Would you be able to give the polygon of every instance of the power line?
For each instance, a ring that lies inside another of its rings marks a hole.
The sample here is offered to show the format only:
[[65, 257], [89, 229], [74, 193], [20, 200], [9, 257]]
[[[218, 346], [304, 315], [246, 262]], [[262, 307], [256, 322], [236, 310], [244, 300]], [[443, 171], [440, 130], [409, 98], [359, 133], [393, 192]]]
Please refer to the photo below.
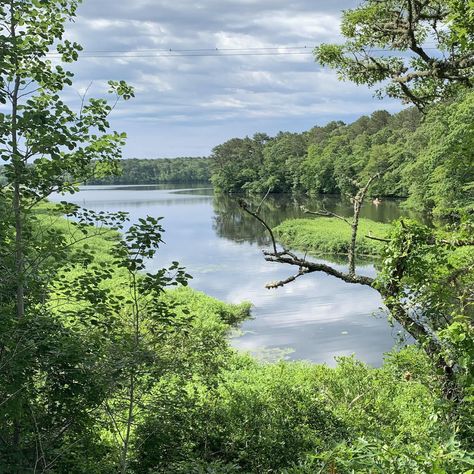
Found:
[[[121, 58], [125, 59], [130, 58], [156, 58], [179, 57], [217, 57], [240, 56], [278, 56], [301, 55], [312, 55], [312, 52], [267, 52], [269, 53], [262, 52], [254, 53], [235, 53], [213, 54], [202, 54], [198, 53], [194, 54], [142, 54], [138, 55], [134, 54], [115, 54], [93, 55], [85, 55], [81, 56], [81, 59], [92, 58]], [[61, 56], [53, 56], [57, 58]]]
[[[238, 48], [207, 48], [185, 49], [172, 49], [174, 48], [163, 49], [123, 50], [92, 50], [84, 51], [80, 54], [82, 59], [91, 58], [121, 58], [126, 59], [184, 57], [217, 57], [240, 56], [295, 56], [312, 55], [314, 46], [283, 46], [278, 47], [260, 47]], [[389, 53], [393, 50], [381, 49], [370, 49], [371, 52]], [[60, 58], [62, 55], [56, 52], [51, 52], [46, 54], [52, 58]], [[435, 50], [438, 48], [427, 47], [426, 50]]]
[[209, 52], [232, 51], [236, 52], [251, 51], [268, 51], [289, 50], [308, 49], [312, 49], [315, 47], [301, 46], [278, 46], [276, 47], [259, 47], [237, 48], [220, 48], [216, 47], [210, 48], [185, 49], [165, 48], [161, 48], [157, 49], [153, 48], [149, 48], [141, 50], [88, 50], [83, 53], [130, 53], [165, 52], [171, 52], [175, 53], [186, 52], [184, 53], [193, 52]]
[[[211, 57], [234, 56], [271, 56], [294, 55], [312, 55], [312, 48], [305, 46], [289, 46], [287, 47], [260, 47], [238, 48], [206, 48], [184, 49], [174, 49], [170, 48], [166, 49], [124, 50], [95, 50], [83, 51], [80, 58], [146, 58], [179, 57]], [[47, 55], [53, 57], [61, 57], [60, 53], [52, 52]]]

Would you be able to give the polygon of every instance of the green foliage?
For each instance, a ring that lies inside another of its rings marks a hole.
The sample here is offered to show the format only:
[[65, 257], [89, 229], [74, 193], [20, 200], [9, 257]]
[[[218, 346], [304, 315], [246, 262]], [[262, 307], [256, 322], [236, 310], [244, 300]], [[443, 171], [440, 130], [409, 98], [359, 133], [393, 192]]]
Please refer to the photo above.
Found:
[[[380, 149], [373, 153], [374, 159], [370, 157], [372, 146], [384, 147], [384, 155], [389, 141], [405, 139], [404, 135], [408, 128], [416, 128], [419, 122], [419, 114], [411, 109], [392, 116], [386, 111], [375, 112], [369, 117], [362, 117], [350, 125], [346, 125], [342, 122], [332, 122], [323, 127], [315, 127], [302, 134], [280, 132], [276, 137], [263, 141], [258, 133], [253, 139], [233, 139], [215, 148], [212, 158], [212, 180], [217, 189], [224, 192], [238, 192], [265, 193], [269, 190], [273, 192], [303, 192], [311, 194], [324, 193], [344, 193], [353, 191], [353, 179], [364, 179], [374, 171], [380, 171], [387, 167], [380, 159]], [[380, 194], [403, 196], [406, 188], [388, 187], [401, 178], [396, 172], [390, 183], [380, 185]], [[256, 147], [259, 151], [256, 155], [253, 151]]]
[[257, 189], [264, 191], [269, 189], [273, 192], [286, 192], [299, 189], [299, 180], [302, 173], [301, 168], [303, 160], [306, 154], [307, 144], [305, 137], [299, 134], [281, 133], [264, 147], [264, 153], [263, 167], [259, 184], [257, 185]]
[[422, 126], [413, 134], [408, 143], [413, 156], [408, 162], [403, 172], [403, 177], [409, 188], [409, 197], [407, 205], [420, 210], [434, 209], [435, 214], [456, 216], [460, 212], [474, 210], [474, 127], [472, 119], [474, 112], [474, 94], [465, 94], [449, 106], [438, 106], [428, 114]]
[[256, 134], [252, 139], [248, 137], [242, 139], [234, 138], [214, 148], [211, 158], [211, 165], [212, 175], [211, 180], [216, 189], [228, 192], [240, 192], [246, 189], [259, 179], [260, 170], [264, 162], [263, 150], [266, 143], [269, 142], [269, 137], [263, 134]]
[[281, 363], [264, 365], [242, 356], [233, 356], [231, 363], [220, 373], [216, 384], [206, 385], [196, 376], [192, 381], [166, 380], [154, 394], [156, 408], [139, 428], [140, 447], [135, 468], [138, 472], [182, 472], [186, 468], [193, 473], [209, 467], [211, 473], [220, 463], [224, 472], [286, 472], [290, 473], [328, 472], [357, 472], [403, 473], [416, 472], [445, 472], [426, 469], [431, 466], [448, 469], [457, 466], [469, 469], [470, 460], [457, 441], [446, 417], [447, 407], [439, 404], [440, 388], [429, 361], [418, 349], [410, 348], [389, 356], [383, 368], [372, 369], [352, 358], [340, 358], [337, 368], [298, 363]]
[[[412, 472], [463, 472], [469, 470], [470, 460], [455, 434], [456, 425], [449, 422], [449, 406], [441, 401], [441, 388], [436, 372], [427, 358], [414, 347], [390, 355], [381, 369], [373, 369], [351, 358], [341, 358], [336, 369], [302, 363], [261, 364], [248, 357], [238, 355], [228, 346], [229, 329], [248, 316], [249, 305], [227, 305], [186, 287], [163, 293], [158, 285], [159, 302], [155, 299], [149, 315], [139, 322], [144, 331], [140, 351], [135, 351], [126, 300], [121, 302], [119, 312], [114, 315], [113, 300], [128, 294], [127, 272], [139, 270], [133, 251], [146, 255], [148, 246], [160, 245], [162, 231], [158, 221], [143, 220], [119, 243], [117, 234], [107, 229], [104, 237], [88, 224], [93, 215], [86, 218], [79, 213], [79, 228], [93, 235], [93, 247], [99, 249], [88, 263], [104, 270], [108, 265], [113, 273], [111, 279], [105, 274], [104, 294], [96, 293], [95, 308], [105, 313], [98, 301], [105, 301], [110, 316], [99, 318], [100, 325], [89, 324], [88, 312], [69, 295], [70, 308], [56, 307], [58, 318], [51, 319], [51, 312], [32, 329], [45, 355], [40, 359], [54, 375], [38, 387], [35, 397], [40, 400], [50, 399], [56, 408], [46, 405], [43, 411], [35, 411], [36, 423], [55, 434], [54, 417], [73, 416], [76, 423], [56, 449], [45, 436], [43, 442], [49, 453], [60, 455], [55, 464], [56, 472], [115, 473], [121, 446], [114, 437], [122, 422], [127, 391], [127, 371], [133, 366], [139, 375], [140, 410], [136, 410], [129, 455], [129, 472], [230, 472], [334, 472]], [[80, 259], [88, 249], [81, 248], [70, 264], [77, 267], [66, 274], [76, 295], [81, 274], [88, 274]], [[42, 212], [43, 224], [51, 227], [53, 221], [65, 232], [72, 224], [51, 215], [51, 207]], [[119, 245], [122, 249], [111, 258], [109, 251]], [[54, 332], [50, 327], [52, 320], [57, 328]], [[135, 244], [143, 237], [144, 246]]]
[[328, 442], [336, 434], [339, 424], [326, 410], [315, 392], [306, 387], [295, 385], [294, 375], [283, 367], [277, 369], [278, 377], [255, 366], [240, 370], [236, 369], [222, 373], [217, 387], [207, 387], [196, 381], [183, 387], [183, 398], [173, 397], [173, 403], [177, 403], [174, 410], [160, 410], [158, 406], [163, 406], [163, 400], [159, 398], [159, 404], [144, 426], [142, 438], [144, 442], [139, 458], [140, 469], [157, 469], [161, 472], [167, 472], [168, 463], [185, 459], [220, 460], [224, 462], [237, 464], [246, 472], [268, 472], [277, 471], [296, 455], [322, 443], [322, 434]]
[[[457, 401], [456, 408], [466, 439], [472, 439], [472, 427], [465, 417], [472, 418], [472, 375], [473, 267], [472, 225], [474, 165], [473, 158], [472, 95], [474, 61], [472, 56], [474, 5], [471, 0], [442, 2], [438, 0], [389, 1], [365, 0], [358, 8], [343, 11], [342, 30], [347, 42], [341, 45], [322, 45], [314, 50], [317, 61], [336, 69], [341, 78], [369, 86], [382, 85], [377, 94], [399, 98], [429, 112], [425, 120], [406, 142], [400, 153], [393, 154], [385, 171], [402, 166], [401, 175], [409, 191], [408, 205], [431, 211], [440, 216], [448, 216], [458, 224], [445, 230], [445, 235], [414, 222], [401, 221], [395, 225], [384, 251], [382, 270], [376, 284], [390, 312], [415, 339], [419, 341], [444, 372], [445, 379], [444, 394]], [[378, 469], [417, 472], [460, 472], [463, 460], [454, 454], [452, 459], [441, 450], [424, 463], [412, 464], [413, 456], [401, 457], [403, 466], [392, 463], [384, 456], [379, 457]], [[430, 53], [424, 45], [434, 40], [436, 53]], [[376, 48], [384, 49], [384, 54], [377, 54]], [[460, 239], [460, 234], [468, 235], [466, 240]]]
[[[308, 252], [315, 255], [334, 254], [347, 254], [350, 244], [351, 226], [339, 219], [322, 217], [313, 219], [295, 219], [285, 221], [274, 229], [276, 237], [287, 247]], [[390, 230], [390, 225], [376, 222], [366, 219], [359, 219], [359, 234], [356, 243], [357, 254], [363, 256], [380, 256], [384, 243], [379, 241], [370, 239], [365, 236], [370, 235], [380, 238], [384, 238]]]
[[[68, 237], [60, 229], [45, 225], [37, 211], [39, 205], [53, 192], [74, 192], [78, 182], [83, 181], [97, 165], [112, 169], [126, 134], [109, 131], [108, 117], [114, 107], [105, 100], [85, 97], [80, 110], [73, 110], [64, 103], [63, 97], [72, 84], [73, 74], [47, 58], [50, 50], [56, 49], [63, 63], [75, 62], [82, 47], [64, 39], [64, 24], [74, 19], [79, 2], [74, 0], [28, 1], [13, 1], [0, 4], [0, 20], [2, 31], [0, 38], [0, 102], [6, 105], [0, 115], [0, 158], [4, 163], [2, 170], [0, 244], [1, 248], [0, 305], [2, 320], [0, 327], [0, 468], [4, 473], [16, 472], [51, 471], [67, 451], [69, 459], [79, 459], [80, 449], [89, 449], [91, 454], [108, 456], [108, 447], [101, 445], [98, 431], [93, 429], [96, 412], [110, 388], [110, 367], [106, 356], [110, 350], [110, 341], [106, 336], [110, 321], [97, 315], [105, 314], [104, 301], [106, 294], [101, 288], [94, 288], [94, 283], [109, 278], [107, 269], [94, 268], [80, 280], [76, 290], [84, 296], [85, 307], [75, 315], [62, 318], [50, 310], [51, 284], [70, 255]], [[63, 206], [63, 212], [77, 218], [75, 229], [83, 238], [92, 221], [106, 225], [120, 222], [99, 215], [94, 219], [85, 213], [81, 216], [71, 207]], [[109, 83], [114, 102], [131, 98], [134, 90], [123, 81]], [[91, 253], [84, 249], [82, 260], [86, 268], [91, 262]], [[93, 466], [85, 455], [81, 467]], [[81, 468], [73, 467], [67, 472], [81, 472]]]
[[[5, 473], [36, 472], [110, 474], [176, 472], [348, 472], [468, 472], [473, 461], [467, 452], [472, 446], [473, 357], [472, 310], [473, 267], [471, 207], [472, 163], [463, 161], [472, 147], [472, 129], [457, 127], [457, 121], [470, 119], [473, 95], [462, 95], [452, 104], [443, 104], [420, 126], [418, 114], [409, 109], [393, 117], [382, 111], [348, 125], [337, 122], [300, 134], [281, 133], [273, 139], [263, 134], [229, 141], [213, 150], [213, 183], [223, 191], [293, 191], [350, 193], [373, 172], [385, 173], [375, 192], [401, 194], [425, 177], [430, 187], [422, 199], [429, 208], [456, 210], [461, 226], [439, 232], [408, 220], [394, 225], [388, 246], [362, 237], [358, 243], [358, 253], [384, 253], [384, 266], [377, 283], [390, 292], [385, 303], [408, 304], [412, 317], [406, 327], [421, 325], [437, 337], [436, 356], [453, 362], [445, 365], [458, 383], [450, 401], [441, 397], [446, 388], [434, 362], [415, 347], [390, 355], [381, 369], [372, 369], [352, 358], [340, 358], [336, 368], [300, 363], [262, 364], [230, 348], [229, 331], [249, 316], [250, 304], [229, 305], [187, 288], [189, 276], [177, 261], [151, 273], [146, 263], [161, 249], [163, 229], [159, 217], [145, 217], [124, 231], [127, 215], [88, 211], [64, 202], [58, 207], [43, 204], [51, 192], [74, 193], [79, 183], [119, 170], [117, 160], [126, 135], [109, 131], [108, 118], [115, 106], [102, 99], [85, 99], [80, 111], [71, 110], [60, 97], [72, 83], [72, 74], [47, 59], [49, 49], [55, 47], [65, 63], [77, 60], [81, 46], [63, 39], [65, 21], [74, 20], [78, 0], [13, 0], [0, 6], [0, 24], [8, 26], [0, 39], [0, 103], [8, 103], [11, 111], [0, 115], [0, 157], [4, 161], [0, 197], [0, 470]], [[301, 246], [316, 251], [346, 252], [350, 228], [345, 222], [324, 219], [282, 224], [281, 238], [297, 239], [295, 230], [301, 234]], [[363, 44], [374, 34], [373, 21], [386, 17], [399, 1], [366, 3], [371, 7], [345, 13], [344, 33]], [[453, 33], [445, 35], [454, 50], [464, 54], [470, 44], [470, 5], [449, 1]], [[160, 179], [199, 175], [198, 161], [182, 161], [160, 174]], [[133, 98], [133, 89], [122, 81], [110, 81], [110, 91], [116, 101]], [[388, 227], [360, 221], [361, 234], [387, 235]], [[413, 165], [411, 140], [420, 141], [422, 173]], [[342, 47], [332, 47], [326, 51], [336, 61], [346, 61]], [[356, 79], [374, 82], [388, 77], [378, 70]], [[131, 163], [142, 177], [150, 162]], [[460, 183], [460, 190], [451, 191], [449, 186]], [[424, 31], [417, 30], [417, 40], [424, 38]], [[306, 166], [314, 175], [305, 177]], [[385, 33], [377, 41], [387, 42]]]
[[183, 157], [170, 159], [166, 158], [160, 159], [133, 159], [121, 160], [115, 175], [100, 176], [100, 175], [91, 177], [87, 179], [86, 184], [97, 185], [105, 184], [110, 185], [125, 184], [123, 185], [142, 184], [183, 183], [210, 183], [210, 162], [209, 158], [193, 157]]
[[[356, 8], [343, 11], [341, 31], [346, 40], [344, 44], [324, 44], [315, 48], [315, 59], [323, 65], [336, 69], [341, 79], [371, 86], [380, 85], [377, 94], [401, 99], [423, 108], [440, 99], [446, 99], [449, 95], [456, 94], [460, 87], [473, 87], [473, 70], [472, 51], [469, 47], [472, 43], [473, 22], [471, 1], [412, 0], [408, 2], [401, 0], [365, 0]], [[435, 44], [434, 48], [426, 49], [426, 43]], [[452, 30], [444, 28], [449, 23]]]
[[426, 323], [432, 325], [433, 329], [437, 330], [445, 325], [449, 318], [457, 313], [472, 317], [472, 303], [469, 298], [474, 276], [469, 270], [473, 266], [474, 252], [473, 246], [456, 247], [455, 235], [451, 235], [452, 241], [444, 240], [444, 233], [437, 233], [433, 229], [410, 220], [401, 220], [394, 224], [390, 237], [390, 241], [384, 248], [383, 269], [378, 278], [381, 285], [388, 286], [394, 282], [400, 293], [390, 295], [394, 298], [400, 297], [422, 313], [430, 313]]
[[470, 0], [449, 0], [450, 12], [448, 19], [449, 23], [450, 35], [449, 40], [451, 44], [454, 44], [463, 51], [473, 50], [474, 42], [474, 3]]
[[[474, 370], [474, 341], [472, 327], [474, 312], [472, 293], [474, 286], [474, 246], [470, 245], [457, 246], [458, 239], [455, 232], [450, 233], [451, 240], [445, 240], [445, 233], [438, 233], [413, 221], [404, 220], [395, 224], [390, 235], [390, 243], [385, 247], [381, 273], [378, 277], [378, 284], [382, 288], [390, 288], [390, 293], [386, 298], [387, 305], [394, 302], [407, 308], [411, 317], [411, 327], [415, 323], [425, 328], [425, 337], [418, 337], [419, 341], [426, 346], [436, 360], [443, 358], [452, 368], [456, 388], [449, 387], [453, 380], [446, 382], [452, 397], [458, 400], [456, 408], [459, 417], [465, 420], [473, 416]], [[461, 429], [467, 439], [472, 439], [472, 423], [464, 422]], [[426, 334], [433, 334], [434, 338], [427, 339]]]
[[216, 148], [211, 160], [212, 166], [212, 180], [218, 191], [259, 193], [274, 192], [297, 192], [313, 195], [322, 194], [354, 194], [357, 187], [355, 183], [363, 183], [376, 173], [381, 173], [381, 177], [372, 186], [369, 192], [372, 196], [409, 197], [404, 206], [421, 212], [432, 213], [437, 217], [456, 216], [461, 212], [471, 211], [474, 200], [473, 130], [472, 123], [474, 93], [462, 93], [454, 100], [440, 104], [429, 111], [422, 122], [416, 109], [406, 109], [393, 116], [384, 111], [376, 111], [369, 117], [362, 117], [348, 125], [334, 121], [323, 127], [315, 127], [302, 134], [280, 134], [263, 145], [259, 144], [259, 157], [255, 158], [251, 151], [256, 145], [249, 137], [244, 140], [233, 139]]
[[343, 474], [363, 474], [369, 472], [375, 474], [443, 474], [458, 473], [471, 474], [474, 463], [474, 458], [464, 450], [460, 446], [453, 438], [440, 445], [433, 446], [430, 442], [422, 446], [419, 443], [400, 448], [382, 443], [377, 440], [368, 440], [364, 438], [360, 438], [349, 444], [340, 444], [332, 451], [321, 456], [316, 456], [302, 466], [285, 470], [284, 474], [308, 474], [316, 472], [327, 473], [337, 472]]

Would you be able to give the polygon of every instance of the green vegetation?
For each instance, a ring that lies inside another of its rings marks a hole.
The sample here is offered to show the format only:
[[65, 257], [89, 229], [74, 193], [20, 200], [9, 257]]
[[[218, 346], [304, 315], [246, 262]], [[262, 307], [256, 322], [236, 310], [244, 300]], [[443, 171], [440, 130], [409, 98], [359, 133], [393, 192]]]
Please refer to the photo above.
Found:
[[[336, 45], [324, 44], [315, 49], [315, 57], [320, 64], [330, 66], [337, 71], [341, 79], [372, 86], [379, 86], [377, 92], [380, 97], [387, 96], [407, 101], [424, 110], [438, 100], [442, 100], [456, 95], [460, 89], [473, 87], [473, 76], [472, 49], [474, 33], [474, 19], [472, 2], [463, 0], [450, 0], [443, 2], [436, 0], [403, 2], [398, 0], [390, 1], [367, 0], [356, 8], [342, 12], [341, 31], [345, 38], [345, 43]], [[368, 45], [386, 50], [387, 54], [378, 55], [376, 51], [367, 48]], [[428, 39], [432, 40], [435, 47], [428, 47]], [[446, 55], [438, 55], [439, 51], [447, 51]]]
[[133, 159], [121, 160], [115, 175], [92, 177], [87, 180], [85, 184], [91, 184], [98, 185], [105, 184], [112, 185], [122, 184], [126, 185], [139, 184], [161, 184], [168, 183], [172, 184], [183, 183], [210, 183], [210, 159], [202, 157], [182, 157], [170, 159], [169, 158], [155, 159]]
[[364, 116], [347, 125], [342, 122], [332, 122], [322, 127], [317, 126], [302, 134], [282, 133], [273, 138], [257, 135], [253, 138], [233, 139], [215, 148], [212, 157], [212, 181], [216, 188], [223, 192], [247, 192], [251, 193], [288, 192], [315, 194], [354, 194], [356, 186], [355, 182], [362, 183], [378, 171], [382, 175], [369, 190], [371, 196], [409, 197], [405, 205], [415, 210], [444, 216], [452, 214], [455, 209], [472, 210], [474, 199], [474, 171], [473, 137], [474, 93], [463, 93], [454, 101], [441, 104], [429, 111], [424, 120], [416, 109], [410, 108], [392, 116], [386, 111], [375, 112], [369, 117]]
[[[351, 229], [347, 223], [337, 218], [327, 218], [322, 217], [314, 219], [295, 219], [285, 221], [274, 229], [275, 234], [285, 246], [298, 250], [306, 251], [313, 255], [336, 254], [347, 254], [349, 250]], [[390, 225], [376, 222], [361, 218], [359, 222], [359, 232], [356, 243], [356, 248], [358, 256], [380, 256], [384, 243], [365, 237], [369, 235], [380, 238], [385, 238], [390, 230]]]
[[[359, 472], [388, 473], [425, 473], [443, 469], [447, 472], [454, 468], [467, 471], [471, 461], [451, 440], [449, 424], [442, 420], [442, 409], [439, 405], [439, 386], [430, 375], [431, 369], [427, 360], [417, 349], [407, 349], [398, 354], [389, 355], [382, 369], [372, 369], [351, 358], [340, 358], [337, 369], [302, 363], [261, 364], [243, 356], [232, 356], [228, 365], [219, 375], [218, 385], [209, 386], [197, 379], [179, 388], [176, 380], [164, 384], [156, 395], [157, 401], [156, 409], [139, 429], [139, 439], [144, 441], [139, 451], [137, 464], [143, 471], [188, 473], [193, 472], [243, 472], [248, 473], [271, 472], [333, 472], [350, 473], [356, 465]], [[164, 392], [170, 390], [181, 395], [166, 399]]]
[[[56, 472], [113, 473], [123, 454], [119, 433], [126, 434], [124, 403], [127, 399], [127, 375], [122, 373], [129, 363], [135, 369], [139, 362], [141, 376], [136, 382], [135, 390], [140, 390], [140, 409], [135, 410], [127, 472], [248, 472], [312, 472], [323, 469], [349, 473], [356, 466], [363, 472], [423, 473], [443, 469], [468, 469], [472, 461], [454, 438], [456, 427], [449, 422], [450, 402], [441, 402], [442, 383], [428, 358], [419, 349], [411, 348], [389, 355], [382, 369], [373, 369], [351, 358], [339, 358], [337, 368], [301, 363], [264, 364], [231, 349], [228, 340], [229, 331], [249, 316], [249, 304], [228, 305], [186, 287], [159, 293], [138, 321], [145, 337], [140, 353], [129, 352], [130, 310], [135, 304], [130, 292], [135, 286], [128, 282], [136, 270], [120, 264], [116, 257], [120, 236], [116, 231], [84, 224], [67, 221], [58, 215], [58, 210], [49, 206], [39, 210], [37, 228], [52, 228], [67, 238], [67, 243], [78, 242], [68, 250], [68, 266], [61, 265], [50, 299], [49, 314], [36, 320], [35, 331], [41, 327], [42, 337], [49, 332], [47, 319], [52, 317], [57, 331], [62, 326], [62, 348], [50, 334], [44, 350], [54, 344], [60, 352], [45, 359], [53, 372], [68, 370], [69, 377], [54, 382], [61, 391], [48, 396], [59, 397], [65, 408], [79, 396], [83, 402], [92, 403], [84, 395], [100, 397], [102, 403], [93, 409], [93, 417], [82, 421], [85, 425], [75, 436], [82, 436], [79, 445], [67, 439], [55, 449], [53, 436], [42, 436], [43, 448], [59, 454], [54, 464]], [[84, 357], [97, 378], [94, 383], [78, 376], [86, 369], [82, 362], [75, 371], [72, 366]], [[131, 230], [134, 238], [147, 239], [151, 232], [142, 233]], [[34, 444], [22, 454], [34, 460]], [[49, 392], [41, 390], [37, 394], [44, 403]], [[59, 304], [63, 292], [67, 292], [67, 305]], [[67, 396], [68, 386], [74, 380], [72, 397]], [[141, 240], [144, 256], [149, 251]], [[149, 284], [146, 300], [152, 295]], [[117, 337], [123, 346], [119, 349], [116, 344]], [[61, 456], [61, 449], [66, 449], [67, 456]], [[87, 240], [78, 239], [86, 232]], [[91, 260], [85, 267], [84, 257]]]
[[[392, 117], [382, 111], [348, 126], [336, 122], [305, 135], [292, 134], [231, 141], [214, 150], [214, 183], [230, 191], [296, 190], [307, 182], [309, 192], [335, 191], [351, 193], [354, 207], [348, 273], [277, 249], [265, 253], [266, 259], [298, 266], [300, 276], [321, 270], [346, 282], [366, 285], [380, 292], [389, 313], [418, 343], [388, 356], [382, 368], [370, 368], [352, 358], [339, 358], [337, 369], [302, 363], [263, 364], [230, 348], [229, 331], [249, 316], [250, 304], [228, 305], [188, 288], [190, 277], [178, 262], [152, 271], [146, 265], [163, 246], [161, 219], [148, 216], [130, 224], [125, 213], [92, 212], [67, 203], [55, 206], [45, 204], [52, 192], [76, 192], [76, 184], [116, 172], [125, 134], [109, 131], [108, 117], [119, 101], [133, 98], [134, 90], [123, 81], [109, 83], [115, 106], [102, 99], [86, 99], [79, 113], [71, 110], [59, 96], [72, 84], [72, 74], [46, 58], [54, 44], [64, 64], [76, 60], [81, 46], [63, 39], [65, 22], [75, 19], [77, 0], [14, 0], [0, 4], [0, 101], [10, 110], [0, 115], [0, 156], [4, 162], [0, 201], [0, 469], [1, 473], [101, 474], [177, 473], [466, 474], [473, 473], [474, 361], [474, 270], [472, 195], [472, 56], [474, 7], [470, 1], [366, 0], [359, 9], [344, 12], [343, 31], [348, 44], [319, 48], [317, 57], [354, 81], [371, 85], [381, 81], [389, 95], [409, 100], [428, 111], [424, 121], [411, 109]], [[452, 221], [438, 230], [404, 218], [388, 228], [358, 219], [360, 207], [373, 182], [372, 192], [408, 193], [417, 206], [452, 216]], [[349, 226], [340, 220], [293, 222], [305, 245], [344, 251], [341, 237], [348, 237]], [[381, 252], [380, 274], [373, 279], [356, 273], [355, 256], [367, 250]], [[366, 57], [377, 48], [412, 51], [420, 57], [406, 65], [404, 57]], [[422, 51], [428, 28], [433, 29], [443, 55], [428, 57]], [[359, 237], [369, 231], [386, 237], [381, 249]], [[279, 232], [294, 241], [293, 225], [281, 224]]]

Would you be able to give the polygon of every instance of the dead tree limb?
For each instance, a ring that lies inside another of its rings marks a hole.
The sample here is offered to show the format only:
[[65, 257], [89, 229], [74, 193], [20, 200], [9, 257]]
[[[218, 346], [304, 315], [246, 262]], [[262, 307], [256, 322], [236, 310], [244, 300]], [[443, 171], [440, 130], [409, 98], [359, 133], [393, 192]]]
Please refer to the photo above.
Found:
[[[348, 258], [349, 274], [355, 277], [356, 263], [356, 244], [361, 208], [370, 187], [374, 181], [380, 177], [380, 173], [377, 173], [370, 177], [365, 186], [361, 187], [354, 196], [351, 196], [351, 200], [353, 204], [353, 216], [351, 220], [344, 217], [324, 209], [316, 211], [310, 211], [303, 206], [302, 210], [306, 213], [323, 217], [333, 217], [341, 220], [347, 223], [351, 228], [351, 238], [348, 253]], [[355, 180], [353, 184], [357, 184]]]
[[314, 211], [308, 210], [305, 206], [301, 206], [301, 210], [305, 213], [307, 214], [314, 215], [322, 217], [333, 217], [341, 220], [345, 222], [349, 225], [352, 225], [349, 219], [346, 218], [337, 214], [331, 212], [324, 208], [322, 210], [318, 211]]
[[274, 289], [285, 286], [285, 285], [294, 281], [299, 277], [309, 272], [306, 268], [300, 267], [298, 273], [285, 279], [280, 281], [272, 282], [268, 283], [266, 286], [267, 289]]
[[353, 200], [353, 217], [351, 226], [352, 230], [351, 237], [351, 242], [349, 248], [348, 258], [349, 268], [349, 274], [355, 275], [356, 257], [356, 242], [358, 230], [361, 208], [367, 193], [373, 181], [380, 177], [380, 172], [370, 177], [365, 186], [360, 189], [356, 194]]
[[[268, 231], [271, 238], [274, 252], [276, 254], [278, 253], [276, 241], [274, 234], [270, 226], [260, 217], [258, 213], [251, 210], [249, 206], [243, 199], [239, 199], [238, 203], [241, 208], [260, 222], [266, 229]], [[260, 203], [259, 207], [259, 209], [261, 205]]]
[[373, 287], [374, 279], [366, 276], [348, 273], [340, 271], [329, 265], [322, 263], [309, 261], [305, 259], [300, 258], [296, 255], [287, 251], [280, 252], [276, 254], [272, 252], [264, 251], [264, 256], [266, 261], [277, 263], [281, 263], [299, 267], [305, 269], [305, 274], [317, 272], [322, 272], [339, 279], [347, 283], [358, 284]]

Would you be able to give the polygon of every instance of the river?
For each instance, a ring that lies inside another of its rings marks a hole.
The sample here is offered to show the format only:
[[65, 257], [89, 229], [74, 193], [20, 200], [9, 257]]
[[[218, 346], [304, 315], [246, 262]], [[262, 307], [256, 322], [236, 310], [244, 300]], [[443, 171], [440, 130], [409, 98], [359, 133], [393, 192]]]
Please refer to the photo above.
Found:
[[[71, 196], [53, 196], [53, 200], [66, 200], [94, 210], [127, 211], [132, 222], [147, 215], [164, 218], [162, 223], [166, 231], [164, 238], [165, 242], [157, 256], [149, 265], [150, 270], [160, 268], [177, 259], [193, 277], [191, 287], [227, 302], [249, 301], [253, 304], [252, 319], [243, 324], [239, 333], [232, 337], [232, 345], [268, 361], [282, 357], [293, 360], [306, 360], [334, 365], [336, 356], [355, 354], [357, 358], [374, 366], [380, 365], [384, 353], [391, 350], [400, 336], [400, 327], [389, 325], [378, 293], [370, 288], [359, 285], [350, 285], [324, 274], [307, 275], [278, 290], [265, 290], [265, 283], [289, 277], [297, 269], [264, 261], [261, 250], [268, 246], [268, 239], [262, 226], [239, 208], [236, 197], [214, 195], [211, 188], [168, 186], [88, 186]], [[288, 218], [301, 216], [300, 204], [316, 209], [323, 204], [327, 209], [349, 217], [351, 211], [350, 204], [337, 197], [299, 200], [286, 196], [268, 196], [262, 206], [262, 213], [268, 222], [273, 226]], [[385, 200], [378, 207], [369, 202], [363, 207], [362, 216], [387, 223], [401, 215], [397, 201]], [[359, 264], [358, 272], [373, 276], [376, 270], [370, 263]], [[339, 269], [344, 266], [333, 262]]]

